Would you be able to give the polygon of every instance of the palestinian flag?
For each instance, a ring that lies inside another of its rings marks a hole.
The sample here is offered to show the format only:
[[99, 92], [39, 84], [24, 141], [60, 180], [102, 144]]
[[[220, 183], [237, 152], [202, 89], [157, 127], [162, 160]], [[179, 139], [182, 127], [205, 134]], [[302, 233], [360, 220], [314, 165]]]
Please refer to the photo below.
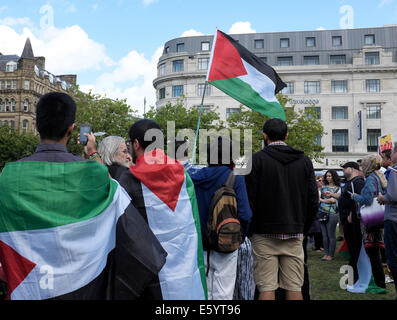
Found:
[[0, 262], [3, 267], [8, 288], [8, 299], [27, 299], [31, 300], [56, 298], [61, 299], [135, 299], [144, 294], [161, 298], [157, 276], [166, 259], [166, 253], [139, 213], [132, 205], [130, 197], [116, 181], [109, 178], [106, 167], [94, 161], [82, 161], [62, 163], [38, 162], [20, 162], [8, 163], [0, 176]]
[[163, 298], [167, 300], [198, 300], [207, 299], [206, 281], [200, 224], [199, 214], [194, 185], [190, 177], [179, 162], [165, 155], [164, 151], [157, 149], [143, 155], [136, 160], [136, 164], [120, 178], [120, 183], [131, 196], [133, 204], [147, 221], [150, 227], [168, 254], [166, 262], [159, 274], [159, 279]]
[[346, 240], [344, 240], [340, 246], [337, 251], [346, 259], [350, 259], [350, 255], [348, 246]]
[[285, 121], [286, 119], [284, 110], [276, 98], [276, 94], [287, 86], [280, 78], [273, 68], [263, 62], [256, 56], [250, 52], [236, 41], [226, 34], [217, 30], [212, 49], [211, 59], [207, 77], [208, 82], [244, 105], [258, 112], [273, 118], [279, 118]]

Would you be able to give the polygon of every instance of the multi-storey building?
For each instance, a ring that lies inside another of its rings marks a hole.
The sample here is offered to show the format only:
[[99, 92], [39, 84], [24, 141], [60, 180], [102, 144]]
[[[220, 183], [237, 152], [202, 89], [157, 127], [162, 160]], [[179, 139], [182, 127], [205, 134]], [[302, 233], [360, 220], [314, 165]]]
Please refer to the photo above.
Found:
[[[387, 134], [392, 134], [393, 140], [397, 141], [397, 128], [394, 124], [397, 118], [397, 25], [383, 27], [341, 30], [326, 30], [268, 33], [235, 34], [231, 36], [268, 64], [274, 67], [287, 86], [282, 92], [291, 99], [287, 107], [294, 105], [298, 108], [314, 108], [325, 129], [326, 134], [317, 141], [324, 147], [325, 157], [323, 164], [316, 163], [315, 167], [339, 167], [340, 163], [350, 160], [357, 160], [370, 153], [376, 152], [378, 137]], [[157, 107], [161, 107], [168, 102], [175, 103], [179, 97], [187, 108], [200, 105], [208, 68], [213, 36], [197, 36], [173, 39], [165, 43], [163, 54], [158, 61], [158, 76], [153, 83], [157, 93]], [[240, 103], [222, 93], [217, 88], [209, 86], [204, 101], [205, 108], [216, 108], [222, 120], [226, 120], [231, 113], [239, 111]]]
[[2, 55], [0, 52], [0, 125], [6, 124], [14, 129], [18, 129], [35, 131], [35, 107], [40, 97], [46, 93], [55, 91], [66, 92], [69, 90], [70, 86], [76, 84], [76, 75], [62, 75], [56, 76], [45, 70], [45, 57], [35, 57], [33, 53], [32, 47], [29, 39], [27, 39], [21, 56], [13, 55]]

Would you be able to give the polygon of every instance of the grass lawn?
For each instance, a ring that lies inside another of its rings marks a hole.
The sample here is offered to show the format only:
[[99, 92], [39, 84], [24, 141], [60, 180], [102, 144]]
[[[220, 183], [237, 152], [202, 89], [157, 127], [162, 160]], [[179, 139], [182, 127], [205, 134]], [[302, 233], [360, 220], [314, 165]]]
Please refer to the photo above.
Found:
[[[335, 255], [335, 259], [331, 261], [322, 261], [323, 252], [318, 252], [308, 249], [308, 266], [311, 290], [311, 299], [314, 300], [395, 300], [397, 296], [394, 287], [394, 283], [390, 283], [386, 284], [388, 293], [384, 294], [367, 294], [351, 293], [341, 289], [339, 284], [340, 280], [343, 275], [340, 271], [340, 267], [348, 264], [348, 260], [336, 251]], [[338, 249], [342, 242], [337, 242], [337, 249]]]

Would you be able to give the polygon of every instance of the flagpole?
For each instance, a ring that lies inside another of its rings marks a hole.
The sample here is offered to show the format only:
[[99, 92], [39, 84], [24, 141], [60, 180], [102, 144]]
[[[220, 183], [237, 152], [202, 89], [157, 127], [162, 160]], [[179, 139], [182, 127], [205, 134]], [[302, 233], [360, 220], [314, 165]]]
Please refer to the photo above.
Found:
[[204, 99], [207, 86], [208, 82], [206, 80], [205, 83], [202, 98], [199, 114], [197, 125], [195, 138], [193, 150], [192, 155], [192, 164], [195, 164], [196, 152], [197, 142], [199, 131], [200, 124], [203, 107]]

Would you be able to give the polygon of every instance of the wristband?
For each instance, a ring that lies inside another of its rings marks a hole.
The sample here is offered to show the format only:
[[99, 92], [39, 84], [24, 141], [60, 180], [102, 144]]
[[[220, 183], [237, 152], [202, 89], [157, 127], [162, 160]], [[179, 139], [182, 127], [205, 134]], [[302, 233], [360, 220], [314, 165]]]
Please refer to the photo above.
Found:
[[95, 154], [99, 152], [95, 150], [96, 151], [94, 151], [88, 155], [90, 156], [88, 157], [91, 157]]
[[97, 157], [99, 157], [99, 153], [97, 152], [93, 153], [89, 158], [89, 160], [92, 160], [96, 158]]

